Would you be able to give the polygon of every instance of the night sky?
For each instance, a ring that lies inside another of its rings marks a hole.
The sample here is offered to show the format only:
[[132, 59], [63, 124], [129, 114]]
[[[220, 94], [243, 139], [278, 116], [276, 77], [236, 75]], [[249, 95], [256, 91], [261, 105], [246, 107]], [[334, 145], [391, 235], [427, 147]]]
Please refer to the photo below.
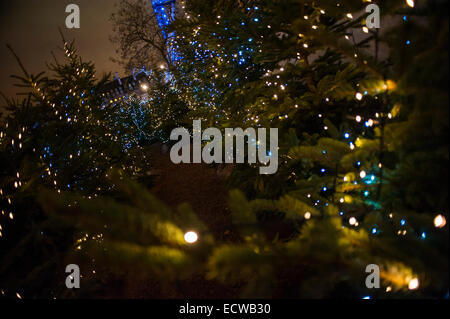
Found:
[[[10, 44], [19, 56], [28, 71], [35, 74], [46, 69], [45, 62], [52, 62], [51, 50], [58, 56], [62, 56], [57, 47], [62, 47], [58, 27], [62, 28], [67, 40], [75, 39], [77, 48], [84, 60], [90, 60], [95, 63], [98, 74], [118, 71], [122, 76], [121, 67], [109, 60], [115, 56], [115, 48], [108, 38], [112, 35], [112, 26], [109, 20], [111, 14], [114, 10], [114, 5], [119, 0], [0, 0], [0, 91], [12, 98], [18, 89], [13, 87], [14, 79], [8, 77], [12, 74], [22, 75], [20, 69], [5, 44]], [[65, 20], [68, 15], [65, 11], [66, 5], [73, 3], [80, 6], [81, 29], [66, 29]]]

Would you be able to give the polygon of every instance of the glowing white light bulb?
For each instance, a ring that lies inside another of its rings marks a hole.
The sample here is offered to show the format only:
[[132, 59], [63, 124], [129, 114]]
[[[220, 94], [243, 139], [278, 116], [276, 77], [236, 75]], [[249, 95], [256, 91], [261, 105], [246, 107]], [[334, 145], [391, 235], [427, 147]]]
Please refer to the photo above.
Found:
[[434, 220], [434, 224], [436, 228], [441, 228], [445, 227], [446, 223], [446, 219], [443, 215], [440, 215], [436, 216]]
[[356, 225], [357, 223], [357, 221], [355, 217], [351, 217], [349, 220], [349, 224], [352, 225]]
[[406, 2], [408, 5], [409, 6], [412, 8], [414, 8], [415, 4], [415, 1], [413, 0], [406, 0]]
[[362, 100], [363, 96], [362, 94], [358, 92], [357, 94], [356, 92], [356, 99], [360, 101]]
[[198, 238], [197, 232], [189, 231], [184, 236], [185, 241], [190, 244], [197, 242]]
[[410, 290], [414, 290], [418, 288], [419, 286], [419, 282], [418, 278], [414, 278], [409, 281], [408, 287]]
[[360, 177], [363, 178], [364, 178], [368, 175], [367, 174], [365, 171], [361, 171], [360, 173]]

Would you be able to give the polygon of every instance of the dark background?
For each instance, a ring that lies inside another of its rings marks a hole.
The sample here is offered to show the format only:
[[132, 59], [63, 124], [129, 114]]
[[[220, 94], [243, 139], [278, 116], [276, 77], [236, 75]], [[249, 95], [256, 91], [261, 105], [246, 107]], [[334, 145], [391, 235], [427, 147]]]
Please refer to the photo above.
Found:
[[[52, 62], [51, 50], [59, 57], [63, 56], [58, 48], [63, 47], [58, 29], [60, 26], [67, 40], [76, 39], [76, 47], [84, 60], [94, 61], [99, 77], [102, 73], [117, 72], [122, 75], [121, 67], [109, 60], [115, 56], [115, 47], [109, 40], [109, 36], [112, 35], [112, 26], [109, 18], [118, 0], [0, 0], [0, 91], [9, 97], [14, 97], [16, 92], [21, 90], [12, 86], [15, 80], [10, 78], [11, 74], [23, 75], [18, 65], [5, 44], [10, 44], [22, 61], [28, 71], [34, 74], [46, 70], [45, 62]], [[72, 3], [76, 4], [80, 7], [81, 29], [66, 29], [65, 20], [68, 14], [65, 10], [66, 6]]]

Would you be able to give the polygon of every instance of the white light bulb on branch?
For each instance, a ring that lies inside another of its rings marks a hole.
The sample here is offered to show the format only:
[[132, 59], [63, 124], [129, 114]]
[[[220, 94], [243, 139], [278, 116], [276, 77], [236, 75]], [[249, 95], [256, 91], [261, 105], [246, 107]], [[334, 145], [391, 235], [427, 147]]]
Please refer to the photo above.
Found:
[[193, 231], [188, 231], [184, 236], [185, 241], [190, 244], [197, 242], [198, 238], [198, 237], [197, 233]]
[[446, 219], [443, 215], [440, 215], [436, 216], [434, 220], [434, 224], [436, 228], [441, 228], [445, 227], [446, 223]]
[[418, 278], [414, 278], [410, 280], [408, 286], [409, 290], [416, 290], [419, 286], [420, 284]]

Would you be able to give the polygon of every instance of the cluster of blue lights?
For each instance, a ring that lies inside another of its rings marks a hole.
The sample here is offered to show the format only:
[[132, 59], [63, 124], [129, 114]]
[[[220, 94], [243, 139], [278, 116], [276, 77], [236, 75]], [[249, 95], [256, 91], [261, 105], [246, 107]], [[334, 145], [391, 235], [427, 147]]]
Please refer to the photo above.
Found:
[[[159, 25], [162, 30], [164, 37], [168, 37], [164, 29], [169, 26], [175, 17], [175, 6], [176, 0], [152, 0], [152, 6], [154, 11], [156, 15], [157, 21]], [[169, 54], [173, 61], [175, 61], [179, 59], [174, 49], [175, 48], [169, 48]]]
[[161, 28], [163, 28], [170, 25], [172, 19], [173, 20], [174, 19], [175, 11], [175, 4], [176, 0], [152, 0], [152, 6], [155, 13], [156, 14], [158, 23]]

